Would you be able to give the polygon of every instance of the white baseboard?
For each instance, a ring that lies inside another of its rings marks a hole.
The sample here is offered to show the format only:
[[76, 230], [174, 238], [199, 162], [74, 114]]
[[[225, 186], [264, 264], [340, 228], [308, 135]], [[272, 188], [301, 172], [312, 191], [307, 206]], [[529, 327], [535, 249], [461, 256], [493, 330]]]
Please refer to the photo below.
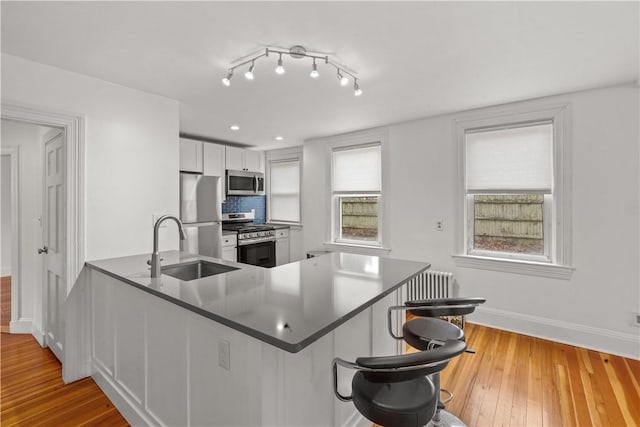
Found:
[[103, 392], [129, 424], [133, 426], [145, 426], [156, 425], [157, 421], [152, 421], [151, 417], [143, 413], [129, 398], [120, 388], [118, 384], [110, 377], [106, 374], [102, 372], [101, 368], [93, 363], [93, 371], [92, 378]]
[[14, 320], [10, 321], [9, 328], [10, 333], [15, 334], [32, 334], [32, 319], [26, 319], [22, 318], [24, 319]]
[[486, 307], [478, 307], [473, 315], [468, 316], [469, 322], [535, 337], [625, 357], [640, 360], [640, 336], [636, 334], [627, 334], [600, 328], [524, 314]]
[[45, 347], [45, 338], [44, 334], [37, 326], [33, 325], [32, 328], [32, 334], [41, 347]]
[[12, 276], [11, 275], [11, 266], [6, 267], [2, 266], [4, 267], [0, 267], [0, 277]]

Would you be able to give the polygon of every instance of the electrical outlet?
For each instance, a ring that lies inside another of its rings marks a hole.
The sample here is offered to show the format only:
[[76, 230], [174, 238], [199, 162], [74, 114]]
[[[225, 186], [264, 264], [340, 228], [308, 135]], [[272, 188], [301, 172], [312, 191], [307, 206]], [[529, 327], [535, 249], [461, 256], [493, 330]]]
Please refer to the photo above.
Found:
[[437, 220], [435, 226], [437, 231], [443, 231], [444, 229], [444, 222], [441, 220]]
[[633, 316], [634, 322], [633, 320], [633, 325], [637, 327], [640, 327], [640, 313], [638, 312], [633, 312]]
[[230, 370], [230, 343], [225, 340], [220, 340], [218, 343], [218, 365], [225, 369]]

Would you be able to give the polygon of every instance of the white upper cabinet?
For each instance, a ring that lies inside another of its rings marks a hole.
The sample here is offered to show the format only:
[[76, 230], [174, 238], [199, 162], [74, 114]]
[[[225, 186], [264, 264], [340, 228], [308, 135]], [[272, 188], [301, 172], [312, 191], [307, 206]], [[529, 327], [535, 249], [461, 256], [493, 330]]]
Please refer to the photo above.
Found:
[[245, 166], [246, 170], [254, 172], [264, 172], [263, 152], [257, 151], [245, 150]]
[[224, 146], [211, 143], [203, 143], [203, 174], [207, 175], [224, 177], [225, 171], [225, 148]]
[[204, 175], [208, 175], [224, 177], [225, 169], [225, 146], [191, 139], [180, 138], [180, 171], [187, 172], [203, 173]]
[[244, 150], [239, 148], [232, 147], [226, 146], [226, 169], [235, 170], [244, 170]]
[[180, 171], [203, 173], [203, 142], [195, 140], [180, 138]]
[[246, 150], [234, 147], [226, 147], [226, 169], [235, 170], [241, 170], [253, 172], [264, 172], [264, 168], [263, 153], [259, 151]]

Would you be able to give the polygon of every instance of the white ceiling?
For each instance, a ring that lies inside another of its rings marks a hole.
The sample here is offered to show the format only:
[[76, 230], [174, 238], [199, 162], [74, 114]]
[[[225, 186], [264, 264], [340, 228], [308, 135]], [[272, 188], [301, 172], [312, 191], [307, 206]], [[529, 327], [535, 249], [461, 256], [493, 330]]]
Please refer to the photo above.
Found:
[[[265, 148], [300, 144], [306, 138], [325, 136], [433, 115], [600, 86], [637, 81], [639, 72], [639, 3], [551, 2], [76, 2], [1, 2], [1, 51], [181, 101], [180, 132]], [[271, 45], [287, 47], [300, 43], [310, 50], [334, 53], [337, 60], [358, 72], [364, 95], [354, 98], [352, 89], [339, 86], [334, 70], [319, 64], [320, 79], [310, 79], [310, 61], [285, 58], [286, 75], [274, 75], [276, 57], [257, 61], [254, 82], [245, 81], [240, 70], [227, 88], [220, 81], [233, 61]], [[281, 144], [272, 139], [278, 133], [286, 138]], [[242, 127], [238, 133], [228, 129], [232, 123]]]

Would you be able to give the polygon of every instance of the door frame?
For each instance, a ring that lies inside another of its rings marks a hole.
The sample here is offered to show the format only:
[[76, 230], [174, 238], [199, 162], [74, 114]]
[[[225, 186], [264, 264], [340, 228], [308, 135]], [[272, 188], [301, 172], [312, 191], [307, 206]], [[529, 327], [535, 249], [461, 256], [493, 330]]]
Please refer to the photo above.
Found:
[[[2, 100], [0, 118], [41, 125], [62, 128], [65, 134], [63, 142], [65, 149], [65, 159], [66, 225], [65, 266], [64, 271], [68, 295], [84, 264], [85, 257], [84, 196], [85, 177], [84, 172], [85, 120], [83, 115], [65, 112], [46, 107], [30, 105], [17, 102]], [[32, 324], [32, 333], [41, 345], [45, 345], [44, 331], [40, 331]], [[43, 327], [47, 317], [47, 305], [43, 300], [42, 311]], [[13, 309], [13, 294], [18, 292], [12, 280], [12, 311]]]
[[9, 156], [11, 171], [10, 193], [11, 209], [11, 254], [12, 258], [11, 263], [11, 309], [10, 332], [18, 326], [17, 321], [19, 320], [21, 311], [20, 294], [17, 290], [20, 282], [20, 245], [19, 232], [20, 228], [19, 189], [19, 146], [7, 146], [0, 149], [0, 155], [5, 156]]

